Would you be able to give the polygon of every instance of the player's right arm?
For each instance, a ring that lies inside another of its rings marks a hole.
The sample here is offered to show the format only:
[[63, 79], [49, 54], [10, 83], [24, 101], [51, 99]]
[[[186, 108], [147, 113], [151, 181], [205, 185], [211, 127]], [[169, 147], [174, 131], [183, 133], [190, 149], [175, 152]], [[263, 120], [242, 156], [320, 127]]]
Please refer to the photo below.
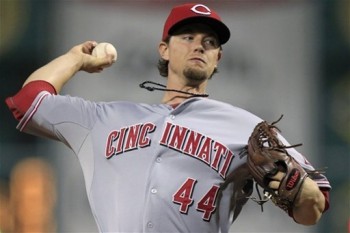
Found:
[[42, 67], [37, 70], [28, 77], [23, 86], [24, 86], [33, 81], [41, 80], [50, 83], [55, 89], [58, 94], [66, 82], [70, 80], [78, 71], [85, 71], [90, 73], [94, 73], [102, 71], [106, 67], [110, 66], [113, 62], [113, 56], [111, 55], [102, 58], [98, 58], [91, 55], [93, 48], [98, 44], [94, 41], [89, 41], [75, 46], [65, 54], [58, 57]]
[[110, 66], [113, 62], [113, 56], [109, 55], [105, 57], [98, 58], [91, 55], [93, 48], [98, 44], [94, 41], [88, 41], [75, 46], [66, 53], [58, 57], [42, 67], [33, 72], [25, 81], [21, 90], [15, 95], [6, 99], [6, 103], [16, 119], [20, 121], [40, 92], [45, 91], [54, 94], [59, 93], [64, 85], [66, 83], [79, 71], [85, 71], [91, 73], [101, 72], [106, 67]]

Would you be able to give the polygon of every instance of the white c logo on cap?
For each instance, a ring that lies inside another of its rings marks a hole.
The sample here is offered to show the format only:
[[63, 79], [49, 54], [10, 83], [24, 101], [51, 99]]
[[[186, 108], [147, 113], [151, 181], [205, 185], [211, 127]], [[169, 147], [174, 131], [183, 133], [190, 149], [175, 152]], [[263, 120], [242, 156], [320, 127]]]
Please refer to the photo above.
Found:
[[[198, 14], [206, 15], [210, 15], [211, 14], [211, 10], [206, 6], [202, 4], [198, 4], [194, 6], [191, 8], [192, 11]], [[198, 7], [202, 7], [207, 11], [201, 11], [197, 9]]]

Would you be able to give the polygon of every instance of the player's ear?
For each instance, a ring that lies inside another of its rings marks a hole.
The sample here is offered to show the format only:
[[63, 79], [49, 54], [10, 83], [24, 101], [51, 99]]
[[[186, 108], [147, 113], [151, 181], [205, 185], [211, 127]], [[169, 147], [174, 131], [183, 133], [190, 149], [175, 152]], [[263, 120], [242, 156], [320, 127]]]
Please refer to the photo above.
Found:
[[222, 56], [222, 50], [220, 49], [218, 54], [218, 58], [217, 61], [221, 61], [220, 60]]
[[167, 60], [168, 62], [169, 58], [168, 45], [167, 43], [162, 41], [163, 42], [160, 42], [158, 49], [160, 55], [162, 59]]

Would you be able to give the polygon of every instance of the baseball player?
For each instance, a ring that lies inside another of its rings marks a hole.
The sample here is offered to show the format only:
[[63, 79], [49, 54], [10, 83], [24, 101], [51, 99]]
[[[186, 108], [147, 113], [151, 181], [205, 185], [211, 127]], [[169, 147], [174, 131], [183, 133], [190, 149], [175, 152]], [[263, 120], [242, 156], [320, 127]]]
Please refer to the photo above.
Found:
[[[228, 232], [231, 225], [252, 192], [252, 178], [247, 167], [247, 142], [254, 128], [262, 119], [240, 108], [208, 98], [206, 88], [208, 81], [216, 71], [222, 52], [222, 46], [229, 40], [230, 32], [217, 13], [212, 9], [202, 4], [183, 4], [173, 8], [165, 22], [159, 49], [160, 60], [158, 66], [161, 75], [167, 77], [166, 86], [146, 81], [140, 85], [149, 90], [164, 90], [164, 96], [160, 104], [145, 104], [122, 101], [108, 102], [92, 102], [76, 97], [58, 95], [61, 89], [78, 71], [99, 72], [113, 63], [113, 55], [98, 58], [90, 55], [97, 42], [91, 40], [75, 46], [71, 50], [32, 73], [25, 82], [22, 89], [15, 95], [6, 99], [7, 105], [19, 121], [17, 128], [24, 132], [57, 140], [63, 143], [75, 152], [83, 169], [87, 194], [91, 208], [100, 232]], [[330, 184], [324, 175], [316, 172], [311, 176], [304, 176], [299, 191], [287, 212], [298, 223], [306, 225], [315, 224], [329, 205], [329, 194]], [[286, 177], [287, 171], [280, 170], [271, 176], [267, 185], [278, 194], [281, 183], [287, 179], [289, 187], [300, 180], [296, 175]], [[309, 171], [315, 171], [312, 165], [291, 146], [287, 151], [301, 167]], [[284, 138], [279, 134], [280, 139], [288, 146]]]

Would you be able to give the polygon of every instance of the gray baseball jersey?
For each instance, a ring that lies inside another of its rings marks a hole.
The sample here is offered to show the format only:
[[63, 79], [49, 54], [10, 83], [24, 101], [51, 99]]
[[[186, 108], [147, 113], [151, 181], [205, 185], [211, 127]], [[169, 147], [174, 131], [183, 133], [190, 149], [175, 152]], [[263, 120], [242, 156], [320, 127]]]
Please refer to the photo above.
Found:
[[[260, 122], [260, 118], [242, 109], [217, 101], [205, 98], [190, 98], [174, 109], [166, 104], [149, 105], [125, 102], [96, 103], [74, 97], [53, 95], [43, 91], [36, 98], [32, 105], [18, 125], [19, 129], [26, 132], [59, 140], [72, 149], [79, 159], [84, 175], [88, 199], [99, 229], [102, 232], [228, 232], [234, 211], [236, 216], [240, 209], [235, 204], [242, 193], [241, 189], [247, 178], [246, 174], [235, 175], [245, 163], [245, 157], [241, 154], [255, 125]], [[313, 169], [297, 151], [290, 149], [290, 153], [306, 168]], [[327, 182], [320, 181], [319, 185], [328, 186]]]

